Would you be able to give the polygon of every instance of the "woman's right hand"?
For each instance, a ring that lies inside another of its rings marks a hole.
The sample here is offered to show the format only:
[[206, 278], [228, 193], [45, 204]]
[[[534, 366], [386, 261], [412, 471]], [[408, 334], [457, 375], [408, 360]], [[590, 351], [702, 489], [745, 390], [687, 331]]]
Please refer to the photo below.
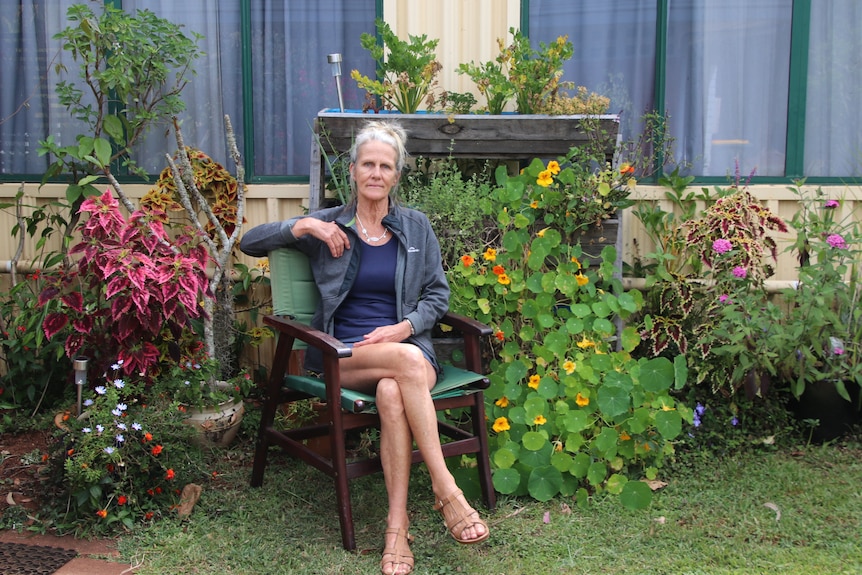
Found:
[[327, 222], [310, 217], [298, 219], [292, 229], [294, 236], [298, 238], [309, 234], [326, 244], [329, 248], [332, 256], [336, 258], [342, 256], [344, 251], [350, 249], [350, 241], [346, 233], [335, 222]]

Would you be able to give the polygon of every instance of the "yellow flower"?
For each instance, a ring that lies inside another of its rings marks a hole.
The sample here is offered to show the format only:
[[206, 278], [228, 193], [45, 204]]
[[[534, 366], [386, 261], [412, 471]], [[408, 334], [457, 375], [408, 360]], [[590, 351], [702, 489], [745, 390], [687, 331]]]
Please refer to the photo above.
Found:
[[502, 408], [506, 408], [508, 406], [509, 402], [508, 397], [504, 396], [498, 399], [494, 404]]
[[576, 281], [579, 286], [584, 286], [588, 284], [590, 279], [586, 276], [581, 274], [579, 274], [575, 276]]
[[577, 346], [582, 349], [586, 349], [591, 347], [595, 347], [595, 343], [590, 340], [584, 336], [578, 343], [577, 341]]
[[534, 425], [541, 425], [545, 424], [547, 420], [546, 419], [543, 415], [539, 415], [533, 420]]
[[488, 248], [483, 254], [483, 259], [486, 261], [495, 261], [496, 257], [496, 250], [493, 248]]
[[537, 200], [533, 200], [532, 202], [531, 200], [530, 206], [533, 210], [534, 209], [538, 208], [538, 202]]
[[570, 375], [574, 372], [576, 367], [575, 363], [570, 360], [568, 360], [563, 363], [563, 368], [566, 373], [566, 374]]
[[507, 274], [504, 273], [497, 276], [498, 280], [498, 284], [499, 283], [503, 285], [508, 285], [512, 282], [511, 281]]
[[543, 170], [545, 171], [540, 172], [536, 183], [540, 186], [545, 187], [550, 186], [553, 182], [553, 177], [551, 171], [547, 170]]
[[580, 392], [578, 392], [575, 399], [576, 404], [581, 407], [585, 407], [589, 405], [590, 401], [588, 397], [583, 396]]
[[532, 375], [531, 375], [529, 379], [528, 386], [529, 387], [533, 389], [538, 389], [540, 381], [540, 376], [536, 374]]
[[558, 162], [554, 160], [548, 162], [547, 168], [547, 172], [548, 171], [555, 175], [559, 173], [560, 171], [560, 166]]
[[258, 260], [257, 265], [257, 266], [261, 271], [265, 273], [269, 271], [270, 267], [268, 258], [263, 258]]
[[581, 263], [579, 262], [578, 258], [574, 257], [571, 257], [571, 262], [576, 265], [578, 269], [581, 269], [582, 267]]
[[498, 417], [495, 421], [492, 428], [497, 434], [510, 429], [510, 425], [506, 417]]
[[547, 228], [542, 229], [537, 232], [537, 236], [540, 237], [544, 237], [545, 233], [551, 228], [549, 227], [545, 227]]
[[624, 431], [620, 433], [619, 439], [622, 441], [626, 441], [631, 439], [630, 435], [626, 432]]

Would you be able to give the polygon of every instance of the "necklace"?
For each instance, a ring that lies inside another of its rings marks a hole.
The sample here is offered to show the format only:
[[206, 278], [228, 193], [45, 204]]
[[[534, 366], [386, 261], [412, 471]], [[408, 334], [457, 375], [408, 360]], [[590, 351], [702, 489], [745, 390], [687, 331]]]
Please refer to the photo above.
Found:
[[359, 219], [358, 210], [356, 213], [356, 219], [360, 226], [362, 234], [363, 234], [368, 242], [375, 243], [381, 241], [386, 238], [388, 230], [384, 225], [384, 231], [382, 235], [378, 236], [369, 236], [366, 228], [360, 218]]

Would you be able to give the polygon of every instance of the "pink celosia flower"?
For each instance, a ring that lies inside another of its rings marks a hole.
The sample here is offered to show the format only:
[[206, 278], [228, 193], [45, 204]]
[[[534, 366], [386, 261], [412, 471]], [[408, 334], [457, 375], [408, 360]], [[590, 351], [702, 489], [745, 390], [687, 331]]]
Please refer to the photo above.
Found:
[[846, 243], [844, 239], [841, 235], [837, 234], [829, 234], [826, 239], [827, 243], [832, 247], [841, 249], [846, 247]]
[[732, 243], [726, 239], [721, 238], [714, 241], [712, 246], [714, 251], [720, 254], [726, 253], [732, 249]]
[[839, 202], [836, 200], [832, 199], [827, 201], [826, 201], [823, 206], [825, 208], [829, 209], [833, 209], [839, 207]]
[[730, 298], [727, 294], [723, 294], [719, 296], [719, 302], [723, 304], [725, 303], [729, 303], [731, 302]]
[[747, 269], [741, 266], [737, 266], [733, 268], [732, 272], [735, 277], [742, 279], [746, 278], [747, 274]]

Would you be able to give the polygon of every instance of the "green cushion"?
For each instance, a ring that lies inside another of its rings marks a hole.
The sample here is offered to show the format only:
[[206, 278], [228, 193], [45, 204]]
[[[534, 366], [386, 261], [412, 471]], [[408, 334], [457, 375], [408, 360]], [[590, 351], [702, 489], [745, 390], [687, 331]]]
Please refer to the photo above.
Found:
[[[432, 398], [438, 399], [454, 397], [477, 391], [467, 387], [482, 380], [484, 376], [449, 365], [443, 365], [444, 374], [432, 390]], [[325, 400], [326, 396], [325, 384], [323, 379], [314, 377], [287, 375], [284, 380], [285, 386]], [[370, 395], [347, 389], [341, 389], [341, 408], [350, 412], [373, 411], [375, 398]]]
[[[274, 314], [292, 317], [308, 325], [317, 308], [320, 296], [312, 274], [308, 258], [305, 254], [294, 248], [281, 248], [269, 252], [269, 260]], [[297, 340], [294, 345], [294, 349], [304, 349], [307, 345]]]

